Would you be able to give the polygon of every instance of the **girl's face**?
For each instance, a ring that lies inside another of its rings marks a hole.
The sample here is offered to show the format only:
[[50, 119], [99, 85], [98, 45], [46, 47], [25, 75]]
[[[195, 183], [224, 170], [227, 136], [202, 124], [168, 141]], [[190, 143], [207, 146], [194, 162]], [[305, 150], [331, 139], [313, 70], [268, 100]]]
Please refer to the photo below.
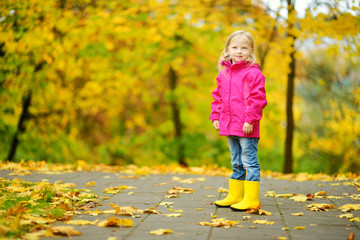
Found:
[[238, 36], [231, 40], [231, 41], [227, 49], [227, 51], [233, 63], [233, 64], [242, 61], [247, 60], [251, 54], [252, 54], [253, 50], [250, 44], [250, 42], [246, 37], [242, 36]]

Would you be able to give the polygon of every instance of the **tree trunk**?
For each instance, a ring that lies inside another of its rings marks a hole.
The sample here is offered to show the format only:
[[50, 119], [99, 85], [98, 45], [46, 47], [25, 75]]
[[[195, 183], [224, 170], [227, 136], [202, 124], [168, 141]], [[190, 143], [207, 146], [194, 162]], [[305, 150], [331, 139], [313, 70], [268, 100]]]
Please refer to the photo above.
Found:
[[182, 126], [180, 116], [180, 110], [176, 100], [175, 94], [174, 93], [176, 89], [178, 80], [178, 77], [176, 73], [172, 67], [170, 67], [169, 72], [169, 84], [171, 92], [171, 98], [170, 103], [172, 111], [172, 116], [174, 125], [175, 135], [175, 140], [177, 148], [176, 150], [177, 152], [177, 159], [180, 165], [187, 166], [187, 165], [184, 154], [185, 147], [183, 142], [182, 139]]
[[[293, 161], [292, 150], [293, 146], [294, 124], [293, 109], [294, 87], [295, 73], [296, 69], [295, 62], [296, 64], [295, 54], [296, 52], [294, 44], [296, 39], [296, 37], [289, 32], [293, 26], [292, 22], [288, 21], [288, 35], [292, 40], [290, 58], [291, 59], [289, 65], [290, 72], [288, 73], [287, 88], [286, 110], [287, 122], [286, 129], [285, 152], [285, 157], [283, 173], [293, 173]], [[288, 18], [294, 11], [294, 4], [291, 0], [287, 0], [288, 10]]]
[[31, 104], [31, 97], [32, 95], [30, 91], [27, 95], [23, 97], [22, 106], [22, 111], [17, 125], [17, 129], [12, 141], [8, 155], [7, 160], [12, 161], [13, 161], [15, 156], [17, 147], [19, 143], [19, 140], [18, 135], [24, 132], [25, 132], [26, 128], [25, 122], [28, 117], [29, 119], [29, 108]]

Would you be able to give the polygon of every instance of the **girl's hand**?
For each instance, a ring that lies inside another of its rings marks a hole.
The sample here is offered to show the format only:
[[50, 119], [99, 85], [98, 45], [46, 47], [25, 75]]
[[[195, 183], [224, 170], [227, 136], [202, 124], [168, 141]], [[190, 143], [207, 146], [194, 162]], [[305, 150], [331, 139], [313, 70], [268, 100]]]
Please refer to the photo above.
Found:
[[218, 131], [219, 129], [219, 122], [220, 121], [216, 120], [213, 122], [213, 127], [216, 128], [214, 129]]
[[251, 134], [253, 130], [253, 125], [249, 123], [245, 122], [243, 128], [243, 133], [246, 134]]

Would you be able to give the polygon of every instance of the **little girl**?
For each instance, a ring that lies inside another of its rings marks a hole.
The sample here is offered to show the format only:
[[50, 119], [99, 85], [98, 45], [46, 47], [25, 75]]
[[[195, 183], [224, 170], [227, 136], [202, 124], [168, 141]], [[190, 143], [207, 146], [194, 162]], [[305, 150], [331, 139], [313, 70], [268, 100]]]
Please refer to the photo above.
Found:
[[212, 94], [215, 100], [212, 104], [211, 114], [209, 118], [213, 123], [214, 128], [219, 131], [220, 135], [227, 136], [228, 143], [231, 155], [231, 161], [233, 172], [229, 180], [229, 194], [225, 199], [216, 201], [215, 205], [219, 207], [229, 207], [236, 211], [243, 211], [252, 208], [257, 208], [259, 204], [260, 169], [257, 157], [257, 151], [258, 141], [260, 137], [259, 131], [260, 121], [262, 117], [262, 110], [267, 104], [265, 88], [265, 79], [259, 68], [259, 65], [255, 63], [254, 48], [254, 40], [252, 35], [248, 32], [240, 30], [232, 33], [228, 38], [219, 60], [218, 65], [219, 73], [217, 77], [217, 87]]

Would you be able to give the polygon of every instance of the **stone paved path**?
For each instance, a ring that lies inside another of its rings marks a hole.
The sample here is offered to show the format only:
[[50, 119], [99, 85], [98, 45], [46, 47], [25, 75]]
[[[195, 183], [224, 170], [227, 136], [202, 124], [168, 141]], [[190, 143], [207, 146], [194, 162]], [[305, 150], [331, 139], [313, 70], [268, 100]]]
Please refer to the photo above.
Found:
[[[317, 199], [305, 202], [296, 202], [287, 198], [264, 197], [268, 191], [274, 191], [278, 194], [288, 193], [303, 194], [325, 191], [332, 196], [343, 196], [344, 193], [359, 194], [355, 187], [344, 185], [340, 182], [332, 182], [312, 181], [298, 182], [268, 178], [261, 178], [260, 199], [262, 205], [261, 209], [271, 212], [272, 216], [262, 216], [240, 212], [234, 212], [230, 209], [224, 208], [217, 208], [212, 204], [215, 200], [224, 198], [224, 194], [217, 191], [218, 187], [227, 188], [228, 178], [222, 177], [191, 175], [155, 175], [141, 176], [137, 179], [126, 179], [120, 178], [121, 174], [101, 172], [82, 172], [66, 173], [59, 175], [51, 175], [39, 174], [34, 171], [32, 175], [18, 176], [9, 176], [10, 171], [0, 170], [0, 176], [9, 179], [18, 178], [29, 181], [38, 182], [46, 179], [50, 182], [62, 181], [75, 183], [78, 188], [84, 188], [93, 189], [98, 195], [110, 197], [110, 199], [101, 200], [102, 206], [97, 207], [98, 211], [112, 209], [109, 203], [114, 203], [120, 206], [131, 206], [141, 209], [147, 209], [151, 207], [157, 207], [163, 214], [143, 214], [138, 218], [132, 218], [135, 227], [123, 228], [101, 228], [94, 226], [74, 226], [74, 228], [82, 232], [82, 236], [72, 237], [73, 240], [82, 239], [91, 240], [106, 239], [113, 237], [124, 240], [171, 239], [201, 240], [260, 239], [320, 240], [346, 240], [350, 232], [355, 233], [355, 239], [360, 239], [360, 222], [351, 222], [346, 219], [342, 219], [335, 217], [342, 214], [338, 209], [322, 212], [317, 212], [306, 210], [306, 205], [313, 203], [328, 203], [338, 207], [349, 203], [358, 204], [359, 200], [353, 200], [347, 197], [340, 199]], [[198, 225], [200, 221], [211, 221], [211, 215], [217, 215], [217, 218], [240, 221], [241, 226], [227, 229]], [[184, 187], [196, 190], [193, 194], [180, 194], [178, 198], [165, 199], [166, 192], [174, 187]], [[137, 189], [123, 191], [113, 195], [101, 192], [108, 187], [116, 187], [121, 185], [133, 186]], [[166, 217], [162, 215], [171, 212], [169, 207], [157, 205], [162, 202], [173, 202], [171, 208], [175, 210], [184, 210], [182, 217]], [[84, 214], [82, 215], [74, 216], [73, 220], [85, 219], [90, 220], [105, 220], [112, 215], [91, 216]], [[152, 235], [148, 233], [159, 228], [172, 229], [173, 233], [161, 236]], [[195, 178], [206, 178], [198, 180], [194, 183], [183, 183], [172, 180], [174, 176], [184, 179]], [[273, 221], [273, 225], [254, 224], [253, 220], [264, 220]], [[86, 183], [94, 181], [98, 184], [96, 186], [86, 187]], [[305, 216], [293, 216], [289, 214], [303, 212]], [[360, 217], [359, 211], [353, 211], [354, 217]], [[306, 228], [303, 230], [293, 229], [298, 226]], [[290, 231], [281, 230], [286, 226]], [[57, 221], [56, 225], [65, 225]], [[116, 216], [120, 218], [130, 218], [128, 217]], [[41, 238], [47, 240], [52, 238]], [[245, 218], [250, 215], [250, 219]]]

